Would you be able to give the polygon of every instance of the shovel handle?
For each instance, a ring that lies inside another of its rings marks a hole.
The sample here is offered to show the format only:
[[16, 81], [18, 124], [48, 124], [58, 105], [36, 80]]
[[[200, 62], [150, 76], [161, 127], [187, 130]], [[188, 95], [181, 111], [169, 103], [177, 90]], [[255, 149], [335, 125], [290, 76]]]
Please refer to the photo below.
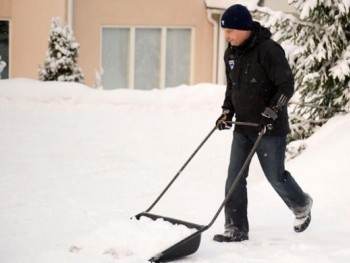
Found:
[[209, 224], [206, 226], [207, 228], [211, 227], [228, 201], [230, 197], [234, 191], [239, 182], [243, 175], [258, 147], [263, 136], [266, 132], [266, 127], [264, 126], [259, 133], [258, 137], [255, 142], [245, 161], [238, 174], [236, 178], [230, 187], [228, 192], [216, 213]]
[[247, 122], [231, 121], [224, 121], [227, 123], [236, 125], [247, 126], [258, 127], [259, 125], [260, 124]]
[[197, 153], [204, 144], [214, 132], [215, 131], [217, 127], [215, 126], [209, 133], [196, 149], [187, 160], [176, 174], [157, 198], [152, 204], [145, 212], [148, 212], [155, 206], [165, 193], [179, 176], [185, 168]]
[[[145, 210], [146, 213], [150, 211], [158, 202], [163, 196], [174, 182], [179, 176], [190, 162], [197, 153], [210, 137], [218, 127], [214, 126], [207, 136], [204, 139], [196, 149], [187, 160], [176, 174], [164, 189], [161, 193], [151, 205], [147, 210]], [[258, 127], [259, 125], [255, 123], [230, 121], [226, 123], [231, 123], [236, 125], [251, 126]]]

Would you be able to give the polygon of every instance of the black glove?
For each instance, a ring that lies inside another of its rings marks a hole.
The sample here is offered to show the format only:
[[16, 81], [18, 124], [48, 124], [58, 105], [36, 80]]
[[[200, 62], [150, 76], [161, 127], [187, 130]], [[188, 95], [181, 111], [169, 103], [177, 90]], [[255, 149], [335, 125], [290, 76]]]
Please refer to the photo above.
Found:
[[264, 111], [264, 112], [261, 113], [262, 117], [261, 121], [260, 122], [260, 128], [266, 127], [267, 129], [272, 130], [273, 128], [273, 124], [275, 120], [276, 120], [278, 116], [276, 112], [272, 109], [270, 107], [266, 107]]
[[231, 122], [234, 115], [234, 113], [229, 110], [224, 109], [222, 114], [221, 115], [217, 120], [216, 123], [216, 127], [220, 130], [230, 129], [232, 127], [232, 123], [227, 123], [227, 121]]

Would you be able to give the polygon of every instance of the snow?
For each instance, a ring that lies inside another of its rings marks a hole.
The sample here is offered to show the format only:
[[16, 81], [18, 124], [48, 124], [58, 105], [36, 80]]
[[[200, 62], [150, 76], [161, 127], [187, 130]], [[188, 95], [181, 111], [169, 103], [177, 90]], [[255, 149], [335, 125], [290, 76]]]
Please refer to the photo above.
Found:
[[306, 2], [305, 3], [301, 11], [300, 16], [301, 19], [307, 19], [309, 16], [311, 10], [314, 10], [317, 5], [317, 0], [311, 0], [310, 2], [310, 0]]
[[[2, 263], [56, 263], [146, 262], [149, 258], [189, 235], [194, 231], [182, 226], [175, 226], [160, 220], [155, 222], [143, 217], [139, 220], [129, 219], [148, 208], [212, 128], [219, 113], [224, 94], [224, 86], [205, 84], [147, 91], [121, 89], [110, 91], [92, 89], [77, 83], [42, 82], [26, 79], [0, 80], [0, 161], [0, 258]], [[177, 261], [190, 263], [235, 262], [255, 263], [270, 262], [293, 263], [297, 262], [344, 263], [350, 261], [350, 200], [349, 181], [350, 114], [334, 117], [305, 142], [306, 150], [298, 157], [286, 163], [287, 168], [306, 192], [314, 198], [313, 219], [309, 228], [304, 233], [294, 233], [293, 228], [294, 217], [268, 184], [255, 157], [252, 162], [248, 179], [250, 231], [250, 241], [234, 244], [220, 244], [212, 241], [213, 234], [223, 231], [223, 212], [214, 225], [202, 234], [202, 240], [197, 253]], [[199, 224], [208, 224], [222, 202], [232, 131], [216, 131], [202, 148], [152, 212]]]
[[350, 71], [350, 62], [348, 58], [350, 58], [350, 46], [349, 46], [342, 52], [341, 57], [340, 57], [332, 68], [330, 68], [330, 72], [333, 78], [337, 78], [341, 81], [344, 81], [347, 75]]

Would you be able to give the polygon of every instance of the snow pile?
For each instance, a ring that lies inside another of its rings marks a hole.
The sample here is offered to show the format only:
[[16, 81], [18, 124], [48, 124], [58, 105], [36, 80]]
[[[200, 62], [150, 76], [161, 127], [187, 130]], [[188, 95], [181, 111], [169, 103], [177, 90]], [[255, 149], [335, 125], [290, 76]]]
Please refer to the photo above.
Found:
[[[40, 82], [26, 79], [0, 80], [0, 116], [1, 120], [0, 139], [0, 197], [1, 203], [0, 226], [0, 257], [2, 263], [86, 262], [91, 263], [112, 262], [135, 263], [143, 262], [178, 241], [191, 234], [193, 230], [160, 221], [155, 222], [145, 218], [129, 220], [135, 215], [147, 209], [211, 129], [219, 114], [225, 87], [208, 84], [150, 91], [120, 90], [108, 91], [96, 90], [74, 83]], [[196, 253], [177, 262], [215, 263], [220, 262], [282, 262], [286, 263], [305, 262], [345, 263], [350, 261], [350, 227], [348, 221], [350, 214], [350, 194], [348, 190], [350, 163], [348, 159], [350, 114], [333, 118], [305, 142], [307, 148], [301, 155], [286, 164], [287, 168], [304, 189], [314, 197], [313, 220], [308, 230], [300, 234], [294, 233], [292, 226], [294, 218], [266, 181], [257, 160], [253, 159], [248, 180], [249, 194], [250, 240], [239, 244], [220, 244], [212, 241], [212, 236], [224, 229], [222, 213], [213, 226], [202, 234], [201, 245]], [[166, 194], [152, 212], [200, 224], [208, 224], [222, 201], [232, 135], [231, 131], [216, 131]]]
[[149, 91], [124, 89], [110, 90], [92, 89], [82, 84], [69, 82], [43, 82], [27, 79], [17, 79], [16, 81], [10, 80], [2, 80], [0, 92], [0, 98], [6, 98], [10, 100], [23, 100], [28, 102], [55, 103], [67, 102], [73, 104], [102, 104], [106, 103], [118, 106], [126, 105], [133, 106], [131, 105], [155, 108], [160, 107], [174, 108], [183, 107], [187, 108], [196, 103], [196, 108], [216, 106], [217, 102], [213, 105], [212, 97], [221, 96], [224, 92], [225, 87], [211, 84], [199, 84], [192, 87], [184, 85], [173, 89], [169, 88], [162, 91], [158, 89]]

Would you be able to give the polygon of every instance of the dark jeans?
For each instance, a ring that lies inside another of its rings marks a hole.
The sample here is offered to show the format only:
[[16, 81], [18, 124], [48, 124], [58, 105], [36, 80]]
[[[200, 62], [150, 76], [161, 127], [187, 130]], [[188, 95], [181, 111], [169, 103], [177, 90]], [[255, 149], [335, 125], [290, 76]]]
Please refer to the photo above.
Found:
[[[288, 207], [296, 214], [300, 210], [307, 205], [307, 198], [305, 194], [294, 179], [289, 172], [285, 170], [284, 162], [285, 160], [286, 136], [278, 137], [264, 135], [256, 151], [260, 163], [264, 173], [269, 182]], [[225, 206], [225, 229], [234, 229], [245, 233], [249, 233], [249, 225], [247, 215], [247, 207], [248, 203], [247, 194], [247, 183], [246, 179], [248, 175], [249, 165]], [[230, 161], [226, 183], [225, 193], [228, 193], [230, 187], [234, 181], [247, 157], [258, 136], [249, 136], [243, 135], [235, 131], [232, 143]]]

